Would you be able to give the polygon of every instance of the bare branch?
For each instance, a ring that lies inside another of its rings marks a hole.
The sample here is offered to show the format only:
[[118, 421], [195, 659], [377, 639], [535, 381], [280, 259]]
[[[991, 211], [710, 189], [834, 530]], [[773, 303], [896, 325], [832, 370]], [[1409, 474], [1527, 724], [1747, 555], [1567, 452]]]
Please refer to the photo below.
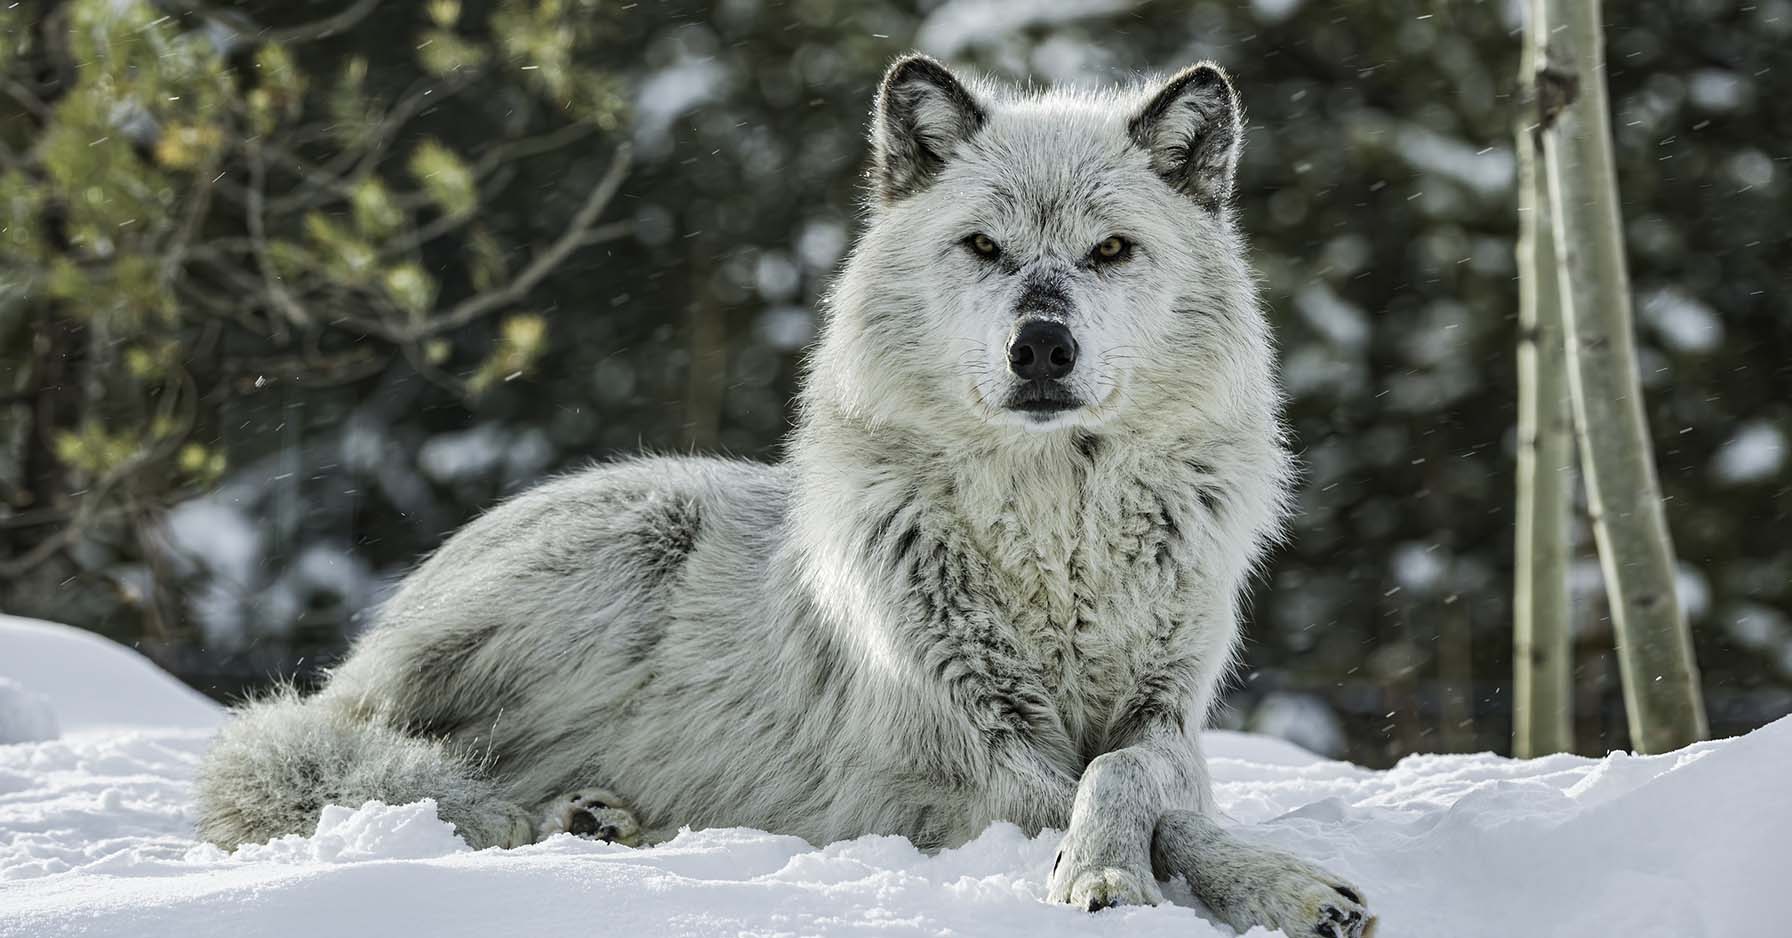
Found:
[[[188, 310], [201, 312], [216, 320], [227, 319], [232, 320], [251, 333], [265, 338], [278, 339], [280, 330], [270, 328], [269, 324], [260, 321], [250, 314], [243, 300], [221, 295], [200, 287], [189, 277], [184, 277], [173, 282], [173, 288]], [[259, 296], [261, 290], [257, 284], [253, 294]]]
[[363, 345], [335, 353], [322, 353], [308, 348], [297, 355], [226, 362], [224, 370], [233, 380], [250, 382], [265, 378], [290, 381], [308, 387], [327, 387], [348, 384], [376, 375], [387, 366], [391, 359], [390, 351], [382, 353]]
[[47, 123], [52, 117], [52, 108], [21, 83], [7, 76], [0, 75], [0, 91], [4, 91], [22, 107], [40, 120]]
[[[584, 124], [492, 147], [475, 166], [475, 176], [488, 184], [480, 186], [474, 209], [462, 213], [440, 215], [427, 224], [381, 246], [380, 257], [385, 260], [408, 254], [425, 244], [464, 227], [478, 217], [477, 207], [504, 190], [515, 176], [514, 160], [548, 152], [568, 145], [593, 131], [592, 125]], [[415, 193], [396, 197], [394, 201], [407, 210], [413, 210], [434, 202], [426, 193]], [[585, 243], [612, 240], [621, 233], [607, 233], [602, 237]], [[606, 233], [617, 226], [611, 225], [596, 230]], [[565, 133], [575, 129], [579, 133]]]
[[579, 239], [580, 246], [589, 246], [614, 241], [634, 233], [636, 225], [631, 221], [615, 222], [593, 228]]
[[58, 552], [76, 541], [86, 525], [72, 522], [14, 558], [0, 558], [0, 577], [11, 578], [17, 577], [48, 560]]
[[464, 69], [447, 79], [427, 78], [417, 80], [382, 118], [364, 149], [350, 148], [331, 162], [320, 167], [306, 166], [301, 160], [280, 150], [279, 157], [290, 159], [290, 167], [301, 174], [301, 185], [297, 191], [271, 201], [273, 212], [283, 213], [315, 207], [328, 199], [331, 193], [347, 194], [376, 169], [398, 136], [398, 132], [412, 119], [429, 107], [469, 86], [481, 73], [475, 69]]
[[164, 284], [171, 282], [178, 276], [187, 256], [189, 248], [210, 209], [211, 199], [215, 186], [222, 174], [214, 172], [221, 162], [221, 157], [214, 153], [194, 177], [199, 181], [188, 195], [187, 210], [179, 227], [173, 236], [164, 252], [160, 268], [160, 276]]
[[581, 122], [568, 125], [556, 130], [528, 137], [511, 140], [494, 145], [481, 155], [474, 165], [475, 175], [484, 176], [499, 166], [513, 161], [547, 153], [560, 149], [588, 136], [596, 130], [595, 124]]
[[254, 253], [265, 285], [276, 306], [296, 325], [308, 325], [314, 320], [289, 292], [277, 273], [269, 256], [265, 222], [265, 161], [258, 144], [248, 146], [249, 165], [251, 178], [247, 193], [246, 221], [254, 247]]
[[287, 28], [265, 30], [259, 35], [263, 41], [274, 43], [302, 43], [329, 37], [349, 28], [363, 20], [379, 6], [380, 0], [358, 0], [354, 4], [340, 12], [309, 23]]
[[401, 341], [413, 341], [457, 328], [480, 317], [519, 301], [573, 252], [586, 243], [596, 222], [615, 195], [627, 173], [631, 160], [631, 148], [626, 144], [619, 146], [609, 168], [557, 240], [537, 256], [519, 273], [504, 286], [470, 297], [441, 315], [431, 317], [404, 330]]

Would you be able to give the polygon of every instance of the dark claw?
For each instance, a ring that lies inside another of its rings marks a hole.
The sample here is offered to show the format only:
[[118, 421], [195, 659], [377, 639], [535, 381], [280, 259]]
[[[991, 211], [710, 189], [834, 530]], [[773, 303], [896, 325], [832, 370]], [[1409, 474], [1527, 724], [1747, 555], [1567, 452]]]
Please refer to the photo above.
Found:
[[1052, 873], [1055, 873], [1061, 862], [1062, 858], [1061, 850], [1055, 857], [1052, 869]]
[[1333, 886], [1334, 890], [1347, 899], [1352, 902], [1361, 905], [1363, 901], [1358, 893], [1348, 887], [1342, 886]]
[[1093, 898], [1088, 901], [1087, 911], [1092, 912], [1097, 912], [1118, 905], [1112, 898]]
[[1344, 938], [1333, 923], [1329, 922], [1324, 922], [1315, 927], [1314, 932], [1322, 938]]
[[1344, 922], [1349, 921], [1343, 911], [1336, 907], [1331, 905], [1326, 905], [1322, 907], [1322, 912], [1326, 918], [1336, 922]]

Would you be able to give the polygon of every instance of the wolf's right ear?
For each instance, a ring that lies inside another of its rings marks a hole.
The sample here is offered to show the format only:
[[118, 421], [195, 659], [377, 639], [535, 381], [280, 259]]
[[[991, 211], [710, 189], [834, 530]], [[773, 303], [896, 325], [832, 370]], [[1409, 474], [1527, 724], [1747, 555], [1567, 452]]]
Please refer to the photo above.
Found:
[[926, 188], [960, 144], [980, 130], [987, 118], [983, 107], [945, 67], [930, 57], [914, 53], [895, 62], [886, 73], [876, 98], [872, 134], [877, 192], [886, 205]]
[[1128, 132], [1134, 142], [1149, 154], [1152, 168], [1170, 185], [1211, 210], [1216, 210], [1230, 198], [1243, 132], [1243, 115], [1237, 96], [1227, 75], [1218, 65], [1203, 62], [1176, 74], [1128, 123]]

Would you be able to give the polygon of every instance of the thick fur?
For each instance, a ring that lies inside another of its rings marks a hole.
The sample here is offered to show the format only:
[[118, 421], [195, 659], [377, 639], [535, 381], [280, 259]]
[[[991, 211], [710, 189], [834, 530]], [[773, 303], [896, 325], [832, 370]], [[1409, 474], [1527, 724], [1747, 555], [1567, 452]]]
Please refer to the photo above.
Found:
[[[996, 820], [1067, 831], [1051, 881], [1052, 898], [1088, 907], [1160, 900], [1157, 880], [1182, 877], [1233, 926], [1271, 925], [1295, 934], [1362, 935], [1367, 912], [1331, 878], [1294, 859], [1242, 843], [1217, 826], [1198, 734], [1238, 645], [1240, 593], [1285, 513], [1289, 476], [1270, 339], [1228, 200], [1243, 123], [1230, 82], [1215, 66], [1197, 66], [1161, 85], [1100, 93], [1021, 93], [960, 80], [929, 59], [893, 65], [876, 103], [871, 218], [832, 293], [787, 460], [773, 466], [709, 459], [637, 459], [543, 484], [469, 525], [409, 578], [318, 696], [302, 703], [285, 694], [249, 707], [222, 737], [199, 780], [203, 836], [224, 846], [308, 829], [323, 802], [431, 797], [474, 845], [507, 845], [529, 836], [534, 806], [595, 785], [620, 793], [650, 832], [738, 824], [826, 842], [871, 833], [902, 834], [926, 849], [962, 843]], [[1056, 320], [1075, 335], [1078, 361], [1062, 388], [1079, 406], [1049, 415], [1016, 410], [1006, 347], [1018, 321]], [[1116, 235], [1130, 246], [1121, 262], [1097, 263], [1090, 249]], [[976, 234], [1001, 247], [998, 254], [970, 249]]]

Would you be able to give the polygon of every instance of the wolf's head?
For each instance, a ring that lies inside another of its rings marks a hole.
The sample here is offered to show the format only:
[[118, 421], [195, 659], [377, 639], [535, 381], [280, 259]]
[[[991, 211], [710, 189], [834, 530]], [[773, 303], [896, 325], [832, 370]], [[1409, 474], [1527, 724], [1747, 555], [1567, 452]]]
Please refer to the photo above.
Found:
[[1229, 204], [1243, 129], [1239, 100], [1222, 69], [1203, 63], [1153, 85], [1105, 92], [1023, 92], [960, 79], [932, 59], [913, 55], [891, 66], [877, 94], [871, 136], [874, 153], [868, 223], [830, 299], [831, 313], [810, 379], [810, 390], [873, 422], [995, 437], [1140, 426], [1219, 405], [1241, 392], [1257, 407], [1271, 408], [1268, 340]]

